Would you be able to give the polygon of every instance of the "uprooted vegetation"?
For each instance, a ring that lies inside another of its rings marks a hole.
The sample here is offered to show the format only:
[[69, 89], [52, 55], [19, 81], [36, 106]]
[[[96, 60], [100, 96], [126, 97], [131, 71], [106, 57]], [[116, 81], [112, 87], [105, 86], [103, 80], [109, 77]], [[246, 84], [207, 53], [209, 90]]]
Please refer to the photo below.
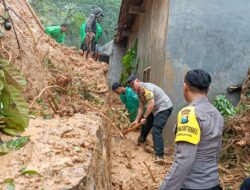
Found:
[[[231, 106], [226, 106], [227, 108], [233, 110], [229, 110], [222, 112], [227, 114], [225, 115], [234, 115], [226, 118], [225, 123], [225, 127], [223, 135], [223, 144], [220, 169], [221, 173], [221, 183], [224, 188], [229, 189], [238, 189], [243, 179], [250, 176], [250, 141], [250, 95], [250, 68], [249, 70], [246, 79], [242, 86], [241, 93], [241, 99], [236, 109]], [[234, 111], [239, 113], [235, 115], [233, 114]]]

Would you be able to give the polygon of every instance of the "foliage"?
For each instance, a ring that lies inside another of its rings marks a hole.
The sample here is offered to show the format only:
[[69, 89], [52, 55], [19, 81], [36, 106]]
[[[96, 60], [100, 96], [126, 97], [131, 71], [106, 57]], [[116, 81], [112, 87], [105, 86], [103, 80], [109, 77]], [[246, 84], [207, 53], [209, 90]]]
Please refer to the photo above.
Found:
[[101, 24], [103, 28], [103, 32], [102, 36], [100, 40], [100, 44], [104, 44], [111, 40], [115, 33], [115, 28], [117, 24], [118, 17], [121, 1], [122, 0], [74, 0], [76, 1], [68, 0], [29, 0], [32, 6], [38, 15], [39, 18], [44, 26], [55, 25], [59, 25], [65, 22], [70, 24], [70, 29], [66, 35], [65, 43], [70, 46], [80, 47], [80, 28], [83, 21], [87, 18], [90, 13], [91, 9], [98, 6], [102, 8], [104, 13], [103, 21]]
[[0, 145], [0, 155], [4, 155], [9, 153], [10, 151], [17, 150], [24, 146], [29, 140], [29, 137], [25, 136], [21, 137], [18, 137], [17, 139], [6, 142]]
[[10, 178], [8, 178], [4, 180], [5, 185], [6, 183], [7, 189], [8, 190], [15, 190], [15, 187], [14, 180]]
[[23, 175], [27, 174], [32, 176], [36, 175], [40, 175], [37, 171], [33, 170], [30, 170], [26, 168], [26, 166], [22, 168], [18, 171]]
[[128, 77], [132, 74], [132, 72], [135, 68], [135, 64], [137, 53], [137, 43], [135, 43], [134, 47], [128, 50], [127, 52], [122, 59], [123, 70], [121, 76], [121, 83], [124, 85], [126, 85], [126, 81]]
[[0, 127], [2, 131], [10, 135], [15, 135], [16, 132], [24, 131], [24, 129], [28, 126], [29, 120], [29, 109], [28, 105], [26, 101], [21, 93], [21, 90], [24, 90], [26, 86], [26, 82], [24, 78], [16, 66], [4, 60], [0, 60], [0, 88]]
[[216, 97], [213, 103], [213, 104], [221, 113], [224, 117], [232, 116], [236, 114], [236, 111], [234, 107], [231, 102], [227, 99], [226, 98], [224, 95], [220, 95], [216, 96]]

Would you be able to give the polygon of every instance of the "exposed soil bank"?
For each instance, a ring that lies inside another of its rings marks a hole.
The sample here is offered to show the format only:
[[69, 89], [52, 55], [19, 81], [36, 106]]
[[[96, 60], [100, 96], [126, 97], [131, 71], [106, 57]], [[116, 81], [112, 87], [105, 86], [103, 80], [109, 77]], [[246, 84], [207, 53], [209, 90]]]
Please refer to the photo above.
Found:
[[[107, 134], [110, 132], [108, 127], [103, 131], [104, 126], [101, 119], [92, 113], [85, 114], [87, 115], [76, 114], [72, 117], [66, 118], [56, 118], [48, 120], [45, 120], [41, 118], [32, 119], [28, 128], [24, 135], [30, 135], [31, 141], [18, 151], [15, 151], [7, 155], [1, 157], [0, 170], [0, 182], [7, 178], [13, 178], [17, 190], [51, 189], [54, 190], [68, 189], [81, 190], [89, 190], [96, 189], [111, 190], [109, 181], [110, 177], [110, 139]], [[19, 171], [24, 165], [28, 169], [37, 171], [41, 174], [34, 176], [20, 175]], [[0, 189], [6, 189], [5, 185], [1, 183]]]

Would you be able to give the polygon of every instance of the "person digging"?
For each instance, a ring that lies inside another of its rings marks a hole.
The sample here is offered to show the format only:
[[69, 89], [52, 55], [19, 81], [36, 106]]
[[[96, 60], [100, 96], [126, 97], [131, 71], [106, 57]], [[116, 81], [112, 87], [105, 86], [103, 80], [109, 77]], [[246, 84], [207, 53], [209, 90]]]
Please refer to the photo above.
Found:
[[120, 83], [116, 82], [112, 84], [112, 90], [117, 94], [119, 95], [121, 101], [122, 101], [126, 108], [129, 114], [129, 118], [130, 122], [134, 122], [136, 118], [139, 105], [139, 102], [137, 94], [129, 87], [123, 87]]
[[45, 28], [45, 33], [52, 37], [57, 43], [63, 44], [65, 40], [65, 34], [67, 31], [69, 27], [69, 25], [64, 23], [65, 24], [63, 24], [60, 26], [49, 26]]
[[[138, 143], [145, 143], [145, 142], [150, 131], [152, 128], [153, 143], [155, 155], [155, 163], [161, 164], [165, 164], [164, 157], [164, 144], [162, 134], [163, 130], [170, 115], [173, 109], [172, 107], [172, 103], [170, 99], [162, 89], [156, 85], [152, 83], [145, 83], [140, 81], [135, 75], [131, 75], [127, 80], [127, 84], [137, 93], [139, 100], [139, 106], [136, 118], [133, 123], [138, 125], [139, 121], [143, 126], [142, 126], [140, 135], [138, 139]], [[145, 112], [143, 115], [143, 110], [145, 103], [147, 107]]]
[[98, 56], [99, 54], [98, 49], [98, 45], [97, 44], [99, 39], [102, 34], [103, 29], [101, 27], [98, 23], [99, 22], [101, 22], [101, 17], [103, 17], [103, 11], [101, 8], [97, 7], [98, 8], [93, 9], [90, 15], [87, 19], [87, 21], [82, 24], [80, 33], [82, 41], [81, 48], [83, 51], [83, 55], [84, 59], [86, 59], [94, 57], [96, 55]]

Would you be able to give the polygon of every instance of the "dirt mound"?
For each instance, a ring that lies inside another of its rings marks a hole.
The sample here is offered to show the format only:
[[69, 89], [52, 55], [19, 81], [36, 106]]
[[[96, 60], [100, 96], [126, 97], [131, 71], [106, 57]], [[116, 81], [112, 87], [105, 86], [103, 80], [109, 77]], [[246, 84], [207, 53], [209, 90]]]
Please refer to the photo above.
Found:
[[[40, 90], [47, 86], [51, 85], [56, 81], [60, 85], [61, 83], [57, 81], [63, 78], [72, 79], [80, 78], [89, 86], [98, 92], [107, 92], [107, 84], [105, 74], [107, 71], [107, 66], [104, 64], [91, 61], [84, 61], [79, 53], [75, 49], [62, 46], [49, 37], [40, 29], [38, 24], [31, 13], [30, 9], [29, 9], [25, 0], [22, 0], [22, 3], [16, 0], [10, 0], [8, 5], [11, 9], [9, 12], [13, 20], [14, 26], [16, 29], [18, 39], [19, 39], [21, 50], [18, 49], [17, 42], [13, 31], [6, 31], [3, 38], [0, 39], [0, 56], [15, 64], [19, 65], [28, 82], [28, 86], [26, 94], [30, 101], [31, 99], [37, 95]], [[3, 7], [0, 8], [1, 14], [2, 16], [4, 12]], [[21, 18], [17, 17], [16, 12]], [[15, 10], [14, 14], [11, 10]], [[54, 74], [50, 74], [52, 70]]]
[[[31, 140], [24, 148], [2, 157], [0, 180], [1, 189], [7, 186], [2, 182], [8, 178], [13, 178], [17, 189], [41, 189], [45, 188], [56, 189], [68, 188], [82, 189], [86, 188], [93, 189], [109, 189], [110, 149], [110, 126], [116, 127], [112, 120], [115, 116], [116, 110], [109, 112], [108, 97], [108, 87], [106, 77], [108, 66], [104, 63], [89, 61], [84, 61], [78, 51], [72, 48], [65, 47], [57, 43], [52, 39], [43, 33], [36, 20], [32, 14], [26, 1], [8, 0], [8, 6], [10, 7], [9, 12], [13, 21], [17, 36], [21, 49], [18, 48], [17, 41], [13, 30], [4, 32], [4, 37], [0, 38], [0, 57], [5, 59], [18, 66], [24, 75], [28, 83], [28, 87], [24, 93], [27, 100], [30, 104], [30, 112], [32, 119], [28, 128], [24, 134], [31, 135]], [[19, 170], [24, 166], [40, 173], [39, 176], [20, 175]], [[2, 141], [8, 140], [4, 135], [0, 133]], [[0, 7], [0, 14], [3, 15], [4, 11], [3, 7]], [[107, 117], [110, 113], [113, 117]], [[105, 128], [104, 132], [101, 131]]]
[[242, 104], [243, 112], [233, 117], [227, 118], [225, 125], [224, 133], [223, 138], [223, 145], [220, 170], [221, 172], [221, 182], [224, 188], [238, 189], [242, 182], [245, 177], [250, 176], [250, 143], [250, 86], [250, 70], [249, 68], [246, 79], [242, 86], [241, 95], [241, 99], [239, 105]]
[[[92, 114], [83, 115], [77, 114], [69, 118], [57, 118], [49, 120], [45, 120], [41, 118], [31, 119], [30, 126], [23, 135], [29, 135], [31, 141], [22, 149], [18, 151], [15, 151], [1, 158], [0, 169], [1, 169], [0, 180], [1, 181], [8, 178], [13, 178], [16, 188], [22, 190], [47, 189], [48, 187], [51, 189], [68, 189], [77, 185], [81, 179], [88, 174], [90, 162], [93, 162], [94, 151], [98, 143], [98, 139], [96, 138], [96, 134], [102, 122], [100, 118]], [[41, 174], [32, 177], [28, 175], [20, 175], [20, 169], [24, 167], [30, 170], [34, 170]], [[0, 189], [4, 189], [4, 184], [0, 185]]]

